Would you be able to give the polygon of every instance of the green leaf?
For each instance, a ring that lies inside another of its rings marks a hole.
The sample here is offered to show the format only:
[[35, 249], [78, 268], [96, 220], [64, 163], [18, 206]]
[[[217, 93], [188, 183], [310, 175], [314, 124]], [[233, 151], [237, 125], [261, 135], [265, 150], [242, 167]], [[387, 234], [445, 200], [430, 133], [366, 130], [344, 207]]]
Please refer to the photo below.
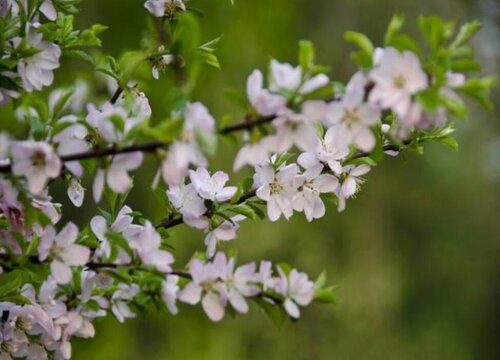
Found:
[[241, 205], [236, 206], [229, 209], [231, 211], [235, 213], [243, 215], [248, 218], [252, 220], [256, 220], [258, 217], [255, 211], [249, 206], [245, 204], [241, 204]]
[[459, 32], [450, 47], [452, 48], [456, 48], [468, 42], [482, 27], [482, 26], [479, 22], [475, 21], [463, 25], [460, 29]]
[[330, 287], [326, 288], [322, 288], [315, 291], [315, 295], [314, 300], [320, 303], [330, 304], [334, 304], [337, 302], [336, 298], [334, 294], [334, 287]]
[[385, 45], [389, 45], [393, 40], [394, 36], [400, 32], [405, 22], [405, 20], [404, 16], [399, 14], [395, 14], [391, 20], [389, 24], [385, 35], [384, 42]]
[[303, 40], [299, 42], [299, 63], [303, 70], [307, 72], [310, 69], [314, 66], [315, 60], [315, 49], [313, 43], [310, 41]]

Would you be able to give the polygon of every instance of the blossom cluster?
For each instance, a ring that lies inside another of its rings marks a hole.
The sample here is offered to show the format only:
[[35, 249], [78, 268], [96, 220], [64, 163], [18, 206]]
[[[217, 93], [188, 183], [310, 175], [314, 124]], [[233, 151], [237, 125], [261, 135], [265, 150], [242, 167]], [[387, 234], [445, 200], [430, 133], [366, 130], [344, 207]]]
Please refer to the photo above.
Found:
[[[301, 316], [301, 308], [315, 301], [334, 302], [332, 289], [325, 287], [324, 275], [314, 282], [307, 275], [284, 264], [274, 266], [267, 261], [239, 266], [223, 251], [236, 237], [242, 221], [266, 217], [273, 222], [302, 211], [309, 222], [326, 216], [326, 200], [332, 200], [340, 212], [359, 191], [365, 175], [386, 155], [394, 156], [405, 150], [421, 151], [423, 142], [434, 141], [455, 146], [451, 117], [465, 112], [461, 95], [469, 95], [488, 105], [486, 96], [494, 81], [466, 77], [467, 62], [473, 63], [467, 43], [477, 26], [467, 25], [446, 49], [424, 58], [416, 46], [406, 47], [396, 41], [401, 21], [395, 19], [384, 46], [376, 49], [364, 35], [352, 33], [347, 36], [362, 48], [355, 55], [359, 68], [345, 86], [330, 79], [325, 68], [315, 64], [312, 43], [302, 41], [298, 67], [272, 59], [267, 82], [263, 73], [255, 69], [247, 80], [244, 122], [222, 126], [203, 103], [191, 99], [192, 80], [185, 74], [198, 72], [201, 60], [212, 67], [220, 65], [214, 53], [219, 38], [186, 50], [176, 42], [191, 38], [189, 33], [164, 34], [190, 10], [183, 0], [146, 0], [144, 6], [157, 26], [144, 40], [145, 49], [127, 54], [121, 59], [93, 57], [81, 49], [101, 45], [97, 35], [105, 29], [98, 24], [84, 31], [73, 30], [73, 14], [79, 1], [49, 0], [0, 0], [0, 28], [3, 42], [0, 46], [0, 104], [14, 107], [15, 118], [25, 137], [19, 138], [8, 132], [0, 132], [0, 358], [70, 359], [72, 337], [94, 337], [94, 321], [111, 313], [122, 322], [153, 305], [177, 315], [179, 303], [201, 306], [210, 320], [221, 321], [226, 311], [247, 314], [250, 299], [266, 312], [271, 308], [296, 320]], [[161, 198], [163, 211], [160, 224], [126, 205], [128, 194], [134, 191], [134, 176], [143, 164], [146, 153], [156, 158], [156, 175], [150, 190]], [[252, 175], [237, 184], [223, 171], [209, 171], [209, 160], [220, 137], [230, 137], [243, 130], [243, 143], [233, 163], [235, 172], [250, 164]], [[51, 86], [62, 56], [68, 55], [89, 62], [101, 76], [42, 93], [42, 89]], [[204, 253], [197, 252], [182, 266], [175, 263], [171, 228], [183, 224], [204, 232]], [[156, 84], [171, 76], [175, 81], [175, 101], [164, 115], [150, 106], [143, 80], [133, 78], [141, 65]], [[66, 199], [53, 199], [53, 185], [64, 184], [70, 203], [77, 207], [99, 207], [97, 216], [67, 221], [63, 215]], [[435, 30], [435, 18], [422, 19], [424, 25]], [[92, 86], [105, 84], [106, 100]], [[88, 200], [86, 187], [92, 188], [92, 202]]]

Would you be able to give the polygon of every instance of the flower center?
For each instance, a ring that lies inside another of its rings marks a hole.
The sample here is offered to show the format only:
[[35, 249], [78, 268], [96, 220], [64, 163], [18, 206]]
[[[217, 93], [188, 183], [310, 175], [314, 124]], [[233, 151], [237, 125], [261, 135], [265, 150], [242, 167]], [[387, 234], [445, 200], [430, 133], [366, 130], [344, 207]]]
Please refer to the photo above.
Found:
[[46, 164], [45, 154], [42, 152], [36, 152], [32, 155], [31, 159], [33, 166], [38, 167], [44, 167]]
[[271, 194], [277, 194], [283, 191], [283, 186], [278, 182], [274, 182], [270, 184], [270, 190]]
[[394, 79], [394, 84], [396, 88], [400, 89], [404, 88], [404, 87], [406, 83], [405, 77], [401, 74], [398, 74]]
[[360, 117], [358, 113], [357, 109], [352, 109], [350, 110], [346, 110], [344, 114], [344, 122], [348, 125], [352, 125], [356, 124], [360, 121]]

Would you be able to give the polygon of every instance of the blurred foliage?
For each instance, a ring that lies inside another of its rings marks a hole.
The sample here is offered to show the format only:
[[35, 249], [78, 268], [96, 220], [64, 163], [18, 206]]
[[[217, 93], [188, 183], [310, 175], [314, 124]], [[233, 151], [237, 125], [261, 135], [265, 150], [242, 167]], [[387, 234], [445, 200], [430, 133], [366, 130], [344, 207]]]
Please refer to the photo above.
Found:
[[[253, 314], [213, 324], [199, 310], [181, 306], [179, 316], [150, 315], [119, 325], [112, 317], [98, 323], [96, 339], [77, 341], [74, 351], [75, 359], [329, 359], [495, 359], [500, 351], [498, 340], [500, 317], [500, 280], [498, 269], [500, 261], [500, 148], [499, 91], [493, 97], [497, 110], [489, 114], [474, 106], [469, 121], [458, 125], [460, 151], [456, 153], [438, 145], [427, 146], [425, 156], [410, 154], [404, 158], [389, 160], [369, 174], [369, 180], [359, 198], [350, 202], [345, 213], [339, 215], [331, 205], [328, 216], [310, 225], [299, 215], [291, 221], [274, 224], [263, 222], [243, 225], [235, 245], [242, 261], [264, 259], [289, 262], [315, 276], [325, 267], [336, 288], [339, 303], [335, 306], [312, 306], [298, 323], [288, 323], [279, 329], [254, 307]], [[193, 6], [207, 10], [201, 21], [204, 43], [223, 35], [217, 50], [223, 71], [206, 66], [200, 74], [200, 85], [194, 91], [193, 97], [204, 102], [219, 119], [236, 109], [223, 94], [229, 88], [244, 89], [246, 77], [253, 68], [263, 68], [271, 56], [284, 61], [295, 61], [298, 39], [312, 40], [316, 44], [319, 63], [331, 65], [333, 78], [345, 81], [356, 68], [348, 53], [354, 48], [343, 40], [344, 31], [351, 30], [369, 34], [378, 44], [382, 43], [387, 23], [396, 11], [406, 14], [411, 34], [418, 34], [417, 16], [434, 14], [459, 22], [477, 19], [486, 25], [474, 45], [486, 73], [498, 73], [500, 66], [500, 6], [495, 0], [388, 0], [384, 1], [366, 0], [333, 1], [329, 0], [237, 0], [234, 6], [223, 0], [192, 0]], [[147, 19], [142, 0], [84, 0], [82, 12], [76, 18], [76, 28], [84, 29], [96, 22], [110, 27], [102, 34], [103, 50], [114, 55], [138, 48]], [[176, 239], [176, 256], [184, 260], [202, 243], [203, 235], [183, 228]], [[153, 196], [137, 191], [131, 195], [131, 206], [159, 219], [163, 216]], [[158, 82], [145, 89], [155, 113], [166, 109], [165, 82]], [[235, 150], [229, 143], [219, 149], [211, 164], [212, 168], [229, 169]], [[86, 63], [66, 60], [64, 69], [58, 72], [56, 81], [67, 85]], [[151, 183], [155, 171], [151, 169], [136, 176], [137, 189], [143, 189]], [[75, 210], [68, 215], [87, 222], [94, 210], [88, 201], [83, 212]], [[0, 115], [4, 124], [12, 114], [4, 110]]]

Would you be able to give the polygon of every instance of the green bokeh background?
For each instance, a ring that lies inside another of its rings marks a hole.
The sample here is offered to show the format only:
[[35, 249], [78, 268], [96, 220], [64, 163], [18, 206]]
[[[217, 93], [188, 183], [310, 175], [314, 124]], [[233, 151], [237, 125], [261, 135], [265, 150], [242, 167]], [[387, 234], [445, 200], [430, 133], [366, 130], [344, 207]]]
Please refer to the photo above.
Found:
[[[339, 215], [331, 205], [328, 216], [310, 225], [300, 216], [274, 224], [263, 221], [243, 224], [238, 241], [230, 245], [238, 250], [240, 260], [267, 259], [289, 262], [315, 276], [326, 268], [330, 281], [337, 286], [338, 304], [334, 306], [314, 305], [304, 310], [302, 319], [296, 323], [288, 323], [279, 329], [254, 306], [248, 316], [228, 317], [218, 324], [211, 323], [199, 309], [180, 305], [180, 316], [153, 314], [120, 324], [111, 317], [97, 323], [97, 337], [91, 340], [75, 341], [74, 359], [130, 360], [135, 359], [410, 359], [498, 359], [500, 328], [500, 216], [500, 132], [499, 111], [488, 113], [472, 105], [470, 121], [458, 124], [459, 153], [438, 145], [426, 146], [425, 157], [412, 154], [385, 161], [368, 176], [369, 180], [358, 198], [350, 201], [346, 212]], [[193, 4], [207, 12], [201, 22], [204, 41], [224, 34], [219, 51], [223, 71], [205, 68], [194, 98], [205, 102], [218, 118], [235, 109], [222, 93], [227, 88], [244, 89], [246, 77], [253, 68], [265, 68], [271, 56], [284, 61], [295, 62], [298, 39], [310, 39], [316, 44], [319, 62], [332, 66], [334, 78], [344, 81], [356, 70], [348, 55], [352, 48], [342, 40], [343, 32], [349, 30], [365, 32], [379, 44], [392, 13], [399, 11], [407, 15], [409, 32], [416, 34], [416, 16], [435, 14], [460, 22], [476, 19], [483, 21], [485, 28], [475, 43], [475, 48], [486, 73], [498, 73], [500, 66], [500, 6], [497, 1], [434, 0], [237, 0], [233, 7], [228, 0], [193, 0]], [[79, 22], [83, 26], [98, 22], [111, 27], [103, 35], [103, 50], [113, 54], [139, 48], [146, 17], [142, 0], [84, 0]], [[187, 259], [192, 250], [202, 247], [202, 234], [182, 229], [174, 241], [179, 259]], [[157, 219], [161, 218], [156, 201], [144, 189], [133, 192], [130, 205]], [[213, 168], [229, 169], [236, 149], [224, 144], [212, 162]], [[154, 110], [161, 109], [165, 91], [161, 82], [147, 90]], [[138, 188], [146, 189], [153, 176], [152, 171], [137, 175]], [[72, 214], [86, 223], [94, 210], [88, 200], [84, 213], [76, 211]], [[73, 72], [58, 73], [57, 82], [69, 85]], [[497, 91], [493, 100], [500, 105]]]

